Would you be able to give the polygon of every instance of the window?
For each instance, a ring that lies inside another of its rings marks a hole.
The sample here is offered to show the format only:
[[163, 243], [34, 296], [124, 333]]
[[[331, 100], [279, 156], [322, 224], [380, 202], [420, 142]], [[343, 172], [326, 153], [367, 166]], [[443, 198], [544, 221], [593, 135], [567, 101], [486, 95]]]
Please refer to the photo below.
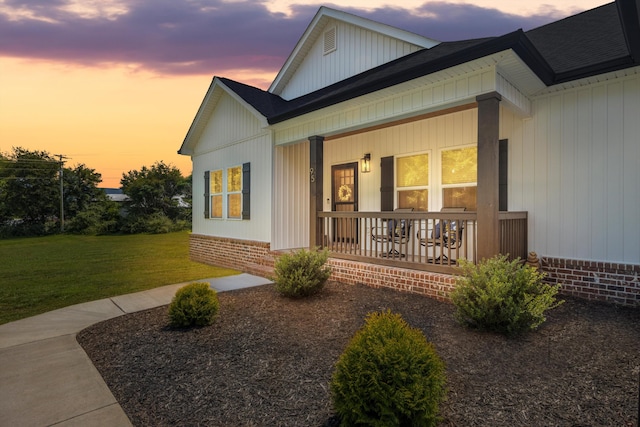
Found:
[[443, 191], [442, 207], [464, 207], [468, 210], [475, 211], [477, 207], [477, 147], [464, 148], [442, 151], [441, 166], [442, 171], [441, 179]]
[[223, 190], [222, 179], [223, 177], [222, 170], [211, 171], [210, 177], [211, 181], [210, 185], [211, 191], [211, 209], [210, 218], [222, 218], [223, 206], [222, 207], [223, 195]]
[[415, 155], [397, 158], [396, 163], [396, 172], [397, 208], [412, 208], [417, 211], [428, 211], [429, 173], [429, 153]]
[[242, 166], [238, 166], [227, 169], [227, 217], [239, 219], [242, 217]]
[[239, 166], [205, 172], [205, 207], [204, 214], [205, 218], [250, 219], [250, 162]]

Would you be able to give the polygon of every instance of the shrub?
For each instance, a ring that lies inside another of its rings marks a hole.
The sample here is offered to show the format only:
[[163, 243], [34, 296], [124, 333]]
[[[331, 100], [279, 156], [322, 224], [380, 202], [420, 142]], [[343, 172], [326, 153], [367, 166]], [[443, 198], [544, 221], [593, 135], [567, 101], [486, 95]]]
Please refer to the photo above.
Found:
[[322, 290], [331, 273], [330, 267], [324, 265], [328, 258], [328, 251], [309, 251], [302, 249], [293, 253], [284, 254], [277, 259], [275, 266], [275, 275], [274, 279], [276, 291], [287, 297], [304, 297], [312, 295]]
[[456, 278], [456, 288], [452, 294], [452, 300], [457, 309], [456, 317], [460, 323], [467, 326], [511, 335], [536, 328], [546, 320], [545, 311], [556, 307], [563, 302], [555, 300], [560, 286], [551, 286], [543, 282], [545, 274], [532, 267], [520, 265], [518, 259], [509, 262], [505, 256], [497, 256], [475, 265], [467, 260], [460, 260], [462, 274]]
[[395, 426], [436, 426], [439, 403], [444, 399], [446, 379], [444, 365], [432, 345], [426, 339], [420, 330], [412, 328], [398, 315], [388, 311], [381, 313], [370, 313], [367, 317], [364, 326], [354, 336], [337, 363], [330, 386], [335, 410], [342, 419], [342, 425]]
[[219, 303], [216, 291], [210, 288], [209, 283], [203, 282], [196, 282], [185, 286], [179, 289], [170, 303], [168, 312], [170, 320], [170, 324], [175, 327], [202, 326], [211, 325], [219, 309]]

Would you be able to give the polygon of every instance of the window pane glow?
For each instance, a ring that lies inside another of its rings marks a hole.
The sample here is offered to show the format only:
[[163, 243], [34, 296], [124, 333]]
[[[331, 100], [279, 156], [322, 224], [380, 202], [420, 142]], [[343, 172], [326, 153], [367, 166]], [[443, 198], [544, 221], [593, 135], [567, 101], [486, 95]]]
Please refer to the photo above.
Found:
[[410, 190], [398, 191], [398, 208], [414, 208], [415, 211], [428, 211], [428, 190]]
[[237, 192], [241, 191], [242, 187], [242, 167], [238, 166], [238, 167], [229, 168], [227, 171], [227, 192]]
[[443, 188], [443, 207], [465, 207], [467, 211], [477, 211], [477, 187], [474, 186], [470, 187], [459, 187]]
[[477, 181], [477, 147], [459, 149], [442, 151], [442, 185], [452, 184], [473, 183]]
[[222, 218], [222, 202], [223, 200], [222, 195], [215, 195], [211, 196], [211, 217], [216, 218]]
[[212, 194], [218, 193], [222, 193], [223, 186], [222, 181], [222, 170], [218, 170], [216, 171], [212, 171], [210, 174], [210, 190]]
[[242, 202], [241, 194], [235, 193], [237, 194], [228, 194], [228, 218], [241, 218]]
[[397, 187], [404, 187], [425, 186], [429, 186], [429, 159], [428, 154], [422, 154], [411, 156], [398, 158], [396, 164], [397, 170], [396, 175], [397, 183]]

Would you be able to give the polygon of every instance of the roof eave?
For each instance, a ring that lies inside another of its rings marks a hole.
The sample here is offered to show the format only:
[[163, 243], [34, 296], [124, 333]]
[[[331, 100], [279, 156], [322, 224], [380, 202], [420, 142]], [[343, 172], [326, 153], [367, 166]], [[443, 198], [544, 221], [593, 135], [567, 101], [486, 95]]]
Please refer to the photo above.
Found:
[[[462, 50], [426, 64], [421, 64], [407, 68], [391, 77], [383, 77], [376, 80], [367, 85], [352, 90], [339, 93], [282, 113], [271, 116], [268, 120], [269, 124], [276, 124], [293, 118], [308, 113], [386, 88], [471, 61], [509, 49], [513, 49], [531, 70], [548, 86], [554, 83], [554, 74], [551, 68], [527, 37], [521, 29], [502, 36]], [[372, 70], [362, 74], [374, 71]]]

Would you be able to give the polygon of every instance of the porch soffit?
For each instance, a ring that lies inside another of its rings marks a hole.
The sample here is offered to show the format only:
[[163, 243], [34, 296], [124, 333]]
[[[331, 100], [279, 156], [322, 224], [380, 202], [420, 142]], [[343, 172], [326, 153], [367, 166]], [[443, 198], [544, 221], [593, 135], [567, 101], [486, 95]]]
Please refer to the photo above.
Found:
[[[503, 77], [507, 79], [516, 91], [521, 91], [520, 102], [507, 93], [507, 105], [516, 108], [520, 114], [528, 114], [527, 108], [522, 108], [522, 98], [527, 102], [526, 93], [545, 85], [538, 78], [517, 56], [510, 48], [509, 50], [501, 52], [471, 61], [390, 87], [355, 98], [269, 126], [277, 134], [298, 127], [316, 131], [312, 134], [320, 134], [326, 137], [331, 137], [349, 132], [354, 132], [373, 127], [383, 126], [387, 123], [392, 123], [434, 113], [475, 103], [475, 96], [497, 90], [498, 72], [504, 73]], [[367, 108], [375, 108], [384, 103], [401, 102], [403, 98], [412, 96], [435, 85], [454, 84], [463, 77], [485, 71], [490, 73], [489, 82], [477, 91], [471, 91], [464, 97], [453, 99], [445, 99], [436, 104], [424, 105], [376, 118], [319, 130], [314, 124], [324, 120], [336, 123], [335, 117]], [[276, 145], [304, 141], [310, 135], [301, 135], [295, 140], [288, 138], [281, 140], [276, 136]]]

